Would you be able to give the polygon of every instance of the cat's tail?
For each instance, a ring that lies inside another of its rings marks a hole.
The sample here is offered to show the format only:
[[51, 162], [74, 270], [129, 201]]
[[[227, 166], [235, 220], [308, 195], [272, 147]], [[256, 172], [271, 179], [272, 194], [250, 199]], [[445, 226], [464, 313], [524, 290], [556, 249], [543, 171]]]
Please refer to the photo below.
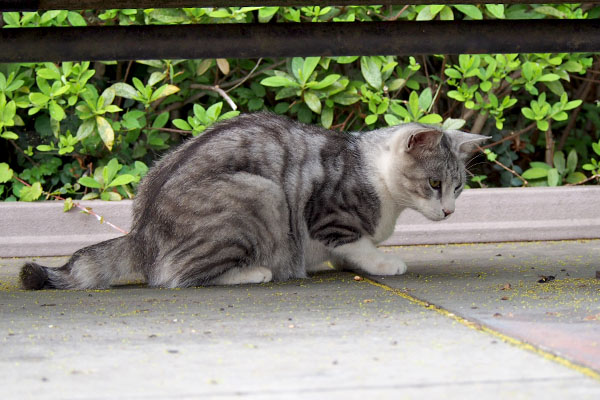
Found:
[[83, 248], [74, 253], [67, 263], [59, 268], [45, 267], [33, 262], [26, 263], [21, 269], [20, 276], [22, 287], [28, 290], [51, 289], [89, 289], [109, 287], [111, 283], [132, 272], [132, 265], [130, 253], [131, 249], [129, 245], [129, 235], [109, 240]]

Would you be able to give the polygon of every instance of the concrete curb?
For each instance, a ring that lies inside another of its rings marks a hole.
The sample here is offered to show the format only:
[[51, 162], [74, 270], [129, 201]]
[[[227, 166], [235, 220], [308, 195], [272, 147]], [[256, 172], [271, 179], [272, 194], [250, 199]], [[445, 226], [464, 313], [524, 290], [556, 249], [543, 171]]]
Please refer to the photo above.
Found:
[[[506, 188], [466, 190], [457, 201], [456, 212], [449, 220], [441, 222], [431, 222], [412, 210], [408, 210], [399, 217], [394, 234], [384, 245], [402, 245], [543, 240], [583, 239], [600, 238], [600, 187], [596, 186], [581, 187], [535, 188]], [[67, 213], [62, 212], [63, 203], [50, 201], [31, 203], [0, 203], [0, 257], [22, 257], [68, 255], [82, 247], [118, 236], [121, 234], [105, 224], [101, 224], [92, 216], [83, 214], [75, 209]], [[119, 227], [129, 230], [131, 222], [131, 201], [107, 202], [97, 200], [80, 202], [83, 206], [92, 208], [98, 214]]]

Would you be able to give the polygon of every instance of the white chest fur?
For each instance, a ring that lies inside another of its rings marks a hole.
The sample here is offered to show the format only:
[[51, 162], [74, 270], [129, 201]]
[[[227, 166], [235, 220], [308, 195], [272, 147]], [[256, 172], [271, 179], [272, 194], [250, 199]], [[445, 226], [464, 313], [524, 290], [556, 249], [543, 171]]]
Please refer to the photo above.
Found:
[[373, 241], [376, 245], [388, 239], [393, 233], [395, 228], [397, 218], [402, 210], [398, 210], [393, 203], [383, 200], [381, 206], [381, 217], [377, 225], [375, 232], [373, 236]]

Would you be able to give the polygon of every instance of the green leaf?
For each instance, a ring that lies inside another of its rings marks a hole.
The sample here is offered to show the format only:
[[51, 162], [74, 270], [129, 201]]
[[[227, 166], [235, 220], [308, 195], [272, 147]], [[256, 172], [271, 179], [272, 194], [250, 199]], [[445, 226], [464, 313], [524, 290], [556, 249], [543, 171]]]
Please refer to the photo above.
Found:
[[374, 114], [370, 114], [365, 118], [365, 122], [367, 125], [371, 125], [375, 123], [377, 121], [378, 117], [378, 116]]
[[279, 9], [279, 7], [261, 7], [258, 11], [259, 17], [259, 21], [260, 23], [264, 23], [269, 22]]
[[152, 125], [153, 128], [163, 128], [166, 124], [168, 121], [169, 117], [169, 113], [167, 112], [163, 112], [156, 117]]
[[58, 71], [54, 69], [47, 68], [43, 68], [36, 71], [36, 75], [39, 77], [46, 79], [59, 80], [61, 76], [59, 71]]
[[96, 126], [95, 120], [90, 118], [90, 119], [85, 120], [79, 127], [77, 131], [76, 138], [76, 140], [80, 141], [88, 137], [93, 133]]
[[343, 56], [335, 58], [336, 62], [340, 64], [349, 64], [355, 61], [360, 57], [357, 56]]
[[461, 73], [455, 69], [451, 68], [446, 68], [444, 71], [445, 75], [449, 77], [450, 78], [457, 79], [461, 79], [462, 77]]
[[527, 180], [544, 178], [548, 176], [548, 169], [540, 168], [531, 168], [523, 172], [522, 177]]
[[131, 78], [135, 88], [136, 89], [141, 93], [145, 93], [146, 91], [146, 87], [139, 78], [135, 77]]
[[68, 14], [67, 19], [68, 17], [69, 23], [73, 26], [86, 26], [87, 24], [85, 20], [82, 15], [76, 12], [69, 11]]
[[435, 14], [433, 14], [431, 9], [430, 6], [425, 6], [418, 14], [416, 18], [417, 21], [427, 21], [432, 20], [435, 16]]
[[600, 155], [600, 141], [597, 143], [592, 143], [592, 148], [594, 152], [598, 155]]
[[111, 151], [114, 143], [114, 132], [112, 127], [108, 121], [104, 117], [96, 116], [96, 122], [98, 129], [99, 134], [106, 147]]
[[564, 173], [566, 166], [566, 162], [564, 154], [560, 151], [556, 151], [553, 157], [553, 162], [554, 166], [558, 171], [560, 174]]
[[192, 128], [185, 120], [181, 119], [176, 119], [172, 121], [173, 125], [182, 130], [189, 131], [193, 130], [192, 129]]
[[454, 14], [451, 8], [447, 6], [444, 6], [440, 13], [440, 19], [443, 20], [454, 20]]
[[67, 212], [69, 211], [75, 206], [73, 201], [71, 197], [69, 197], [65, 199], [63, 205], [63, 212]]
[[299, 87], [298, 83], [286, 77], [282, 76], [272, 76], [270, 77], [264, 78], [260, 83], [265, 86], [272, 87]]
[[394, 126], [402, 123], [402, 121], [392, 114], [385, 114], [384, 117], [385, 120], [389, 127], [390, 126]]
[[486, 9], [495, 17], [499, 19], [503, 19], [505, 18], [504, 11], [504, 5], [502, 4], [486, 4]]
[[431, 106], [433, 100], [432, 96], [432, 92], [430, 88], [429, 87], [425, 89], [424, 89], [419, 96], [418, 102], [420, 110], [428, 111], [430, 106]]
[[449, 118], [444, 121], [442, 128], [445, 130], [460, 130], [466, 123], [467, 122], [463, 119], [455, 119]]
[[321, 113], [322, 106], [320, 101], [317, 95], [312, 92], [308, 91], [304, 93], [304, 100], [307, 105], [314, 113], [319, 114]]
[[320, 60], [320, 57], [307, 57], [304, 62], [302, 70], [302, 83], [306, 83], [307, 82], [314, 71]]
[[350, 90], [337, 94], [331, 98], [335, 103], [342, 105], [350, 105], [355, 103], [359, 101], [360, 100], [360, 96], [355, 92], [357, 91], [348, 91]]
[[111, 182], [107, 187], [112, 187], [125, 185], [130, 183], [136, 180], [137, 179], [133, 176], [129, 174], [123, 174], [118, 176], [113, 180]]
[[322, 109], [321, 116], [321, 124], [324, 128], [328, 129], [331, 127], [333, 120], [333, 116], [334, 116], [333, 112], [333, 108], [329, 107], [325, 107]]
[[136, 89], [130, 85], [125, 83], [119, 82], [121, 83], [116, 83], [111, 86], [110, 88], [115, 91], [116, 96], [117, 96], [129, 99], [133, 99], [137, 97], [138, 93]]
[[570, 110], [578, 107], [582, 104], [582, 100], [578, 99], [576, 100], [570, 101], [564, 106], [563, 110]]
[[[11, 126], [15, 125], [13, 120], [16, 114], [16, 105], [15, 101], [9, 101], [4, 108], [4, 110], [0, 115], [0, 123], [2, 123], [6, 126]], [[2, 110], [1, 105], [0, 103], [0, 110]]]
[[113, 102], [116, 95], [116, 92], [111, 86], [103, 91], [100, 97], [103, 99], [103, 105], [101, 108], [99, 105], [98, 109], [102, 108], [106, 108], [106, 106], [109, 106]]
[[322, 80], [319, 82], [315, 82], [313, 85], [313, 82], [309, 83], [309, 87], [314, 90], [318, 90], [323, 89], [329, 86], [338, 80], [341, 76], [337, 74], [332, 74], [327, 76]]
[[0, 162], [0, 183], [4, 183], [9, 181], [12, 179], [13, 175], [13, 171], [9, 166], [7, 163], [2, 162], [1, 164]]
[[564, 18], [567, 16], [562, 12], [557, 9], [557, 8], [547, 5], [549, 6], [542, 6], [536, 7], [535, 6], [534, 11], [540, 14], [560, 18]]
[[569, 153], [567, 159], [567, 164], [566, 169], [568, 173], [574, 173], [577, 166], [578, 161], [578, 157], [577, 153], [573, 148]]
[[572, 184], [576, 184], [583, 181], [587, 179], [587, 178], [583, 173], [579, 172], [575, 172], [568, 174], [565, 180], [567, 181], [565, 182]]
[[102, 200], [107, 201], [120, 201], [122, 198], [120, 194], [116, 192], [108, 191], [106, 192], [102, 192], [100, 197], [101, 197]]
[[62, 121], [66, 116], [66, 115], [63, 109], [56, 101], [52, 100], [49, 104], [49, 109], [50, 115], [54, 120], [58, 121]]
[[223, 102], [219, 102], [210, 106], [206, 111], [206, 115], [209, 119], [212, 122], [216, 121], [221, 112], [223, 106]]
[[551, 73], [547, 73], [549, 74], [545, 74], [538, 78], [538, 81], [543, 82], [549, 82], [556, 81], [560, 79], [559, 75]]
[[52, 151], [54, 149], [53, 146], [47, 145], [39, 145], [35, 148], [39, 151], [45, 152], [48, 151]]
[[1, 133], [0, 136], [1, 137], [5, 139], [13, 140], [17, 140], [19, 137], [18, 135], [13, 132], [9, 131], [5, 131]]
[[560, 112], [552, 116], [553, 119], [557, 121], [564, 121], [568, 119], [568, 115], [567, 113], [563, 111], [564, 112]]
[[177, 86], [168, 84], [166, 84], [156, 89], [156, 90], [152, 95], [150, 101], [154, 101], [161, 98], [166, 97], [173, 94], [178, 92], [180, 90]]
[[362, 74], [368, 84], [374, 88], [380, 90], [383, 86], [383, 81], [382, 74], [380, 70], [379, 66], [374, 57], [368, 57], [364, 56], [366, 57], [361, 57], [361, 62], [360, 60]]
[[544, 162], [540, 162], [534, 161], [530, 163], [530, 167], [535, 168], [540, 168], [548, 170], [552, 168], [552, 167]]
[[549, 129], [549, 125], [548, 121], [544, 120], [541, 120], [537, 121], [537, 126], [539, 130], [544, 132], [548, 130]]
[[521, 107], [521, 112], [526, 118], [535, 120], [535, 114], [534, 114], [532, 109], [528, 107], [523, 107], [522, 109]]
[[472, 5], [454, 5], [454, 7], [462, 13], [466, 15], [475, 20], [480, 20], [484, 17], [483, 16], [481, 12], [476, 6]]
[[436, 124], [441, 123], [443, 119], [440, 115], [436, 114], [429, 114], [419, 118], [418, 122], [426, 124]]
[[102, 170], [102, 175], [105, 185], [113, 180], [113, 179], [117, 173], [122, 167], [119, 163], [117, 159], [113, 158], [107, 164]]
[[42, 107], [46, 105], [50, 99], [50, 97], [42, 93], [36, 92], [29, 94], [29, 100], [35, 105], [39, 107]]
[[22, 188], [19, 194], [19, 197], [21, 201], [29, 202], [37, 200], [42, 194], [43, 190], [40, 182], [36, 182], [31, 186], [26, 186]]
[[97, 189], [101, 189], [102, 187], [101, 183], [100, 183], [91, 177], [89, 176], [85, 176], [80, 178], [79, 177], [78, 183], [84, 186]]
[[419, 114], [420, 114], [419, 109], [419, 97], [415, 91], [412, 91], [409, 97], [409, 103], [408, 103], [410, 111], [414, 119], [418, 118]]
[[560, 178], [558, 170], [556, 168], [553, 168], [547, 171], [548, 173], [547, 178], [548, 186], [557, 186], [560, 182]]

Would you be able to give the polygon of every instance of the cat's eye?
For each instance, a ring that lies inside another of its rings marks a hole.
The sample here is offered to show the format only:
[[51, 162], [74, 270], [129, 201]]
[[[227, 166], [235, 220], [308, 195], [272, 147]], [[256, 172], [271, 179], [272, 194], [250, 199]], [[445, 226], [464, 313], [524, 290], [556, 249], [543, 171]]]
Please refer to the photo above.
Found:
[[459, 186], [455, 187], [455, 192], [457, 192], [461, 189], [462, 185], [457, 185]]
[[441, 181], [430, 178], [429, 181], [430, 186], [434, 189], [436, 189], [436, 190], [441, 188]]

